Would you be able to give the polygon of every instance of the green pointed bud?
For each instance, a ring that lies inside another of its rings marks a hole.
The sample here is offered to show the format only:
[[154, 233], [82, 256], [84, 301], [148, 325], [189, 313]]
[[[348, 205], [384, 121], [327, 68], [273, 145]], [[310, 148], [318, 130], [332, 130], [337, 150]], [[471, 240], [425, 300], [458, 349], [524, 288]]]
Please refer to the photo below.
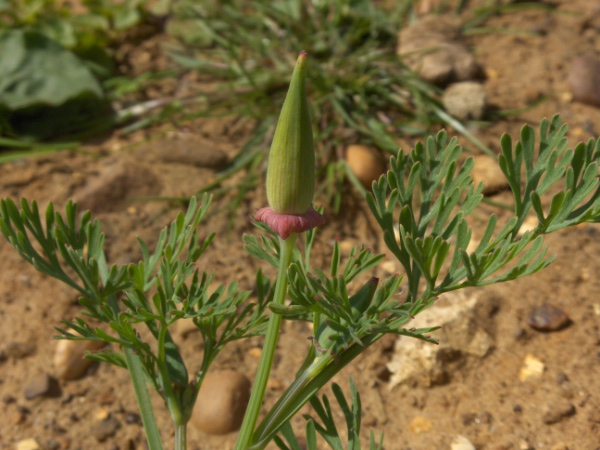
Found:
[[300, 215], [306, 213], [312, 205], [315, 187], [315, 159], [313, 138], [305, 87], [306, 69], [306, 54], [303, 50], [299, 55], [277, 125], [270, 151], [266, 183], [268, 202], [273, 211], [280, 214], [295, 214]]

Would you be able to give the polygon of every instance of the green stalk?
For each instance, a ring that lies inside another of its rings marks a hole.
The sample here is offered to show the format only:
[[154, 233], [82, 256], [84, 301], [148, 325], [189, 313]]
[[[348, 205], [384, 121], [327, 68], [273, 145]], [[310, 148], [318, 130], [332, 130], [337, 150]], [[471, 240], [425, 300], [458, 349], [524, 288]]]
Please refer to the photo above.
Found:
[[175, 425], [175, 441], [174, 450], [187, 450], [187, 424], [180, 425]]
[[[262, 404], [279, 336], [281, 324], [282, 316], [278, 314], [271, 313], [263, 349], [255, 382], [252, 391], [249, 403], [240, 432], [236, 446], [236, 450], [246, 450], [251, 443], [254, 430]], [[284, 240], [280, 238], [280, 260], [278, 273], [273, 300], [274, 304], [283, 305], [287, 294], [287, 287], [288, 283], [287, 274], [287, 270], [291, 260], [297, 237], [297, 233], [293, 233], [288, 238]]]
[[146, 376], [139, 358], [130, 348], [124, 348], [124, 353], [138, 403], [139, 408], [147, 439], [149, 450], [163, 450], [161, 439], [150, 399], [150, 396], [146, 384]]
[[324, 355], [316, 358], [314, 362], [306, 369], [298, 377], [290, 386], [271, 409], [256, 430], [252, 444], [246, 450], [263, 450], [283, 425], [287, 422], [299, 411], [301, 407], [342, 369], [360, 354], [384, 335], [380, 333], [370, 335], [363, 339], [364, 347], [356, 343], [336, 356]]
[[158, 342], [158, 367], [162, 382], [162, 387], [164, 391], [164, 396], [169, 411], [176, 427], [181, 425], [185, 426], [186, 423], [183, 419], [180, 404], [172, 388], [171, 381], [168, 371], [166, 360], [165, 341], [168, 328], [164, 323], [159, 329]]

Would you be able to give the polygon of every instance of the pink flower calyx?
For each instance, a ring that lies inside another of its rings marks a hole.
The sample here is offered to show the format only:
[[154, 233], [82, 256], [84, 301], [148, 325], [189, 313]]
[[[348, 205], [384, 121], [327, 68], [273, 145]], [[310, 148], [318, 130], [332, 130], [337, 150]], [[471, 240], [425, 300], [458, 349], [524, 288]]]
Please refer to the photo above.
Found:
[[291, 233], [300, 233], [322, 225], [326, 222], [326, 218], [311, 207], [305, 214], [281, 214], [276, 212], [270, 207], [267, 207], [259, 209], [255, 215], [255, 219], [266, 224], [284, 240], [288, 238]]

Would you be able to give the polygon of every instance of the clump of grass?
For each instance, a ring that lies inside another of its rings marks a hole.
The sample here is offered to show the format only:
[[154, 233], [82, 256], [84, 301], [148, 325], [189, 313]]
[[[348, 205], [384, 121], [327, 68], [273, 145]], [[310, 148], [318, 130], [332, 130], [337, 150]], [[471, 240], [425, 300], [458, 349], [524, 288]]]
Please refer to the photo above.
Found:
[[440, 126], [452, 125], [478, 145], [483, 146], [443, 110], [439, 101], [440, 90], [418, 78], [396, 54], [397, 33], [412, 12], [413, 2], [394, 2], [386, 8], [371, 0], [313, 1], [294, 0], [275, 2], [260, 0], [233, 0], [205, 2], [201, 7], [195, 2], [183, 0], [175, 4], [174, 15], [194, 32], [193, 44], [173, 50], [172, 56], [181, 66], [211, 74], [224, 81], [221, 90], [207, 94], [207, 109], [198, 114], [229, 112], [256, 118], [256, 127], [254, 133], [222, 176], [205, 190], [211, 190], [233, 173], [250, 166], [257, 167], [266, 155], [265, 140], [269, 141], [289, 79], [289, 70], [298, 52], [303, 49], [310, 55], [308, 93], [312, 107], [317, 157], [321, 161], [319, 179], [326, 181], [317, 188], [337, 211], [341, 203], [341, 186], [347, 176], [347, 168], [338, 150], [348, 143], [359, 143], [375, 146], [385, 152], [396, 154], [398, 147], [398, 137], [423, 135]]

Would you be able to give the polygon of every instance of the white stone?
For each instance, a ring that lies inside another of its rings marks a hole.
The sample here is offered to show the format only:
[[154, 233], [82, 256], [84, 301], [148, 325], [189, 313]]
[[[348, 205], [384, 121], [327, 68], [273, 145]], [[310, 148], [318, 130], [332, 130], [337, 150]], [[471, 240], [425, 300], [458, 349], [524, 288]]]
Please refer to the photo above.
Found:
[[17, 450], [39, 450], [40, 446], [36, 440], [32, 438], [27, 439], [23, 440], [17, 442], [16, 447]]
[[[60, 379], [69, 380], [77, 379], [82, 377], [92, 362], [93, 361], [84, 357], [87, 352], [93, 352], [99, 350], [106, 344], [102, 341], [80, 340], [59, 340], [57, 343], [53, 360], [55, 376]], [[79, 334], [71, 329], [66, 330], [77, 337]]]
[[465, 357], [484, 358], [492, 348], [494, 343], [492, 338], [485, 330], [485, 321], [478, 317], [476, 310], [480, 302], [493, 302], [494, 299], [483, 298], [479, 300], [479, 292], [468, 296], [462, 291], [443, 294], [440, 304], [435, 304], [427, 310], [423, 312], [405, 326], [407, 328], [424, 328], [438, 326], [443, 326], [441, 330], [436, 331], [433, 336], [440, 339], [440, 344], [436, 345], [408, 337], [402, 337], [396, 341], [394, 354], [386, 366], [392, 374], [389, 384], [390, 389], [409, 380], [413, 380], [421, 385], [428, 386], [445, 383], [449, 377], [446, 368], [447, 361]]
[[451, 450], [476, 450], [476, 448], [466, 437], [459, 435], [457, 435], [452, 441], [450, 447]]
[[542, 376], [545, 369], [544, 363], [539, 359], [533, 355], [529, 354], [525, 357], [523, 364], [519, 373], [519, 379], [524, 382], [530, 379], [538, 379]]
[[479, 83], [469, 81], [451, 84], [445, 91], [442, 98], [443, 105], [448, 113], [460, 120], [481, 120], [485, 112], [487, 104], [487, 96], [484, 87]]

